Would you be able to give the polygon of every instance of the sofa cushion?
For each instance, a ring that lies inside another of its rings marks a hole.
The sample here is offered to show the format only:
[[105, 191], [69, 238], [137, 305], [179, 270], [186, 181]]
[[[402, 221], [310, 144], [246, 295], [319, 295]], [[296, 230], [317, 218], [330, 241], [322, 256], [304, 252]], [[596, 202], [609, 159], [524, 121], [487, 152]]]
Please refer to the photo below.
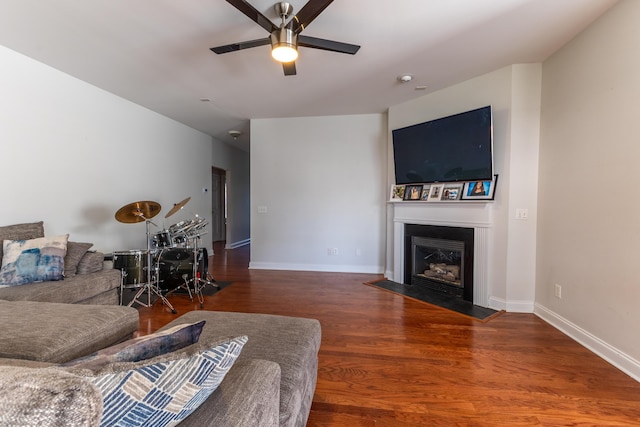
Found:
[[111, 345], [130, 338], [139, 327], [139, 316], [136, 308], [119, 306], [99, 306], [26, 301], [10, 301], [0, 300], [0, 357], [23, 359], [56, 363], [61, 363], [84, 356]]
[[317, 379], [318, 359], [321, 337], [321, 328], [318, 320], [265, 314], [205, 311], [198, 310], [186, 313], [159, 330], [181, 323], [190, 323], [200, 320], [207, 320], [200, 339], [201, 341], [217, 336], [228, 336], [247, 335], [249, 339], [242, 352], [240, 359], [254, 358], [267, 360], [279, 363], [281, 370], [280, 403], [280, 427], [305, 426], [310, 410]]
[[77, 270], [78, 264], [85, 254], [93, 245], [92, 243], [86, 243], [69, 241], [67, 245], [67, 251], [64, 260], [64, 277], [71, 277], [75, 275]]
[[180, 427], [224, 426], [243, 427], [279, 427], [280, 382], [281, 372], [278, 363], [261, 359], [249, 359], [243, 358], [238, 360], [225, 376], [224, 380], [212, 395], [195, 411], [180, 423]]
[[122, 342], [98, 351], [88, 356], [65, 363], [61, 366], [72, 366], [94, 370], [98, 370], [109, 364], [117, 362], [135, 362], [151, 358], [178, 350], [187, 346], [197, 343], [205, 322], [204, 320], [196, 323], [190, 324], [177, 325], [164, 331], [136, 338]]
[[27, 240], [3, 240], [3, 249], [2, 269], [0, 271], [0, 286], [9, 286], [42, 281], [62, 280], [64, 271], [64, 258], [66, 254], [68, 235], [62, 235], [53, 237], [45, 237]]
[[77, 267], [76, 275], [84, 275], [97, 272], [102, 270], [104, 265], [104, 254], [101, 252], [87, 252], [81, 259]]
[[0, 287], [0, 299], [16, 301], [22, 300], [63, 303], [82, 303], [89, 300], [95, 300], [95, 297], [107, 293], [111, 293], [115, 296], [113, 300], [110, 304], [117, 304], [118, 300], [117, 292], [120, 286], [120, 282], [121, 276], [119, 271], [112, 269], [106, 269], [90, 274], [73, 276], [60, 281], [41, 282], [9, 287]]
[[102, 396], [98, 388], [89, 381], [81, 377], [53, 368], [37, 368], [0, 366], [0, 426], [97, 426], [102, 413]]
[[3, 257], [2, 240], [25, 240], [44, 237], [44, 230], [43, 221], [30, 223], [24, 223], [0, 227], [0, 259]]
[[125, 362], [111, 364], [98, 371], [71, 367], [59, 368], [86, 378], [93, 382], [101, 391], [103, 399], [103, 410], [101, 426], [125, 425], [130, 426], [150, 426], [159, 427], [176, 424], [188, 416], [201, 405], [220, 384], [240, 353], [247, 340], [246, 335], [233, 338], [211, 340], [192, 345], [181, 350], [139, 362]]

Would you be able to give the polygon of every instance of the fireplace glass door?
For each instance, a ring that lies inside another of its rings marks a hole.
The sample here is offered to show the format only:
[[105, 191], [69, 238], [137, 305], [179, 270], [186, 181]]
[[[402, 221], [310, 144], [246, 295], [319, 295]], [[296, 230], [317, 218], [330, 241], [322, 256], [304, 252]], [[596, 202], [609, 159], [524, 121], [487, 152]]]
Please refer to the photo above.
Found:
[[411, 241], [412, 271], [411, 284], [425, 286], [432, 289], [462, 297], [464, 288], [464, 255], [465, 243], [460, 241], [412, 236]]

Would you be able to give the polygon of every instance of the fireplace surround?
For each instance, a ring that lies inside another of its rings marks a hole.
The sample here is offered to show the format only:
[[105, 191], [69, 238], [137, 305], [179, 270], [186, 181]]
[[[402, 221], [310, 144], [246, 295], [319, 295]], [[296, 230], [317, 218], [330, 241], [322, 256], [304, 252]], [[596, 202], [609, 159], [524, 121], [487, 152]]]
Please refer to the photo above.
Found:
[[389, 278], [398, 283], [405, 283], [405, 226], [410, 224], [419, 225], [442, 226], [468, 228], [473, 229], [473, 261], [471, 266], [465, 264], [465, 270], [471, 268], [473, 272], [473, 304], [484, 307], [489, 307], [490, 243], [491, 238], [492, 222], [489, 210], [485, 203], [475, 203], [450, 205], [442, 203], [430, 207], [427, 203], [401, 203], [390, 203], [392, 209], [390, 213], [393, 223], [393, 232], [391, 238], [392, 262], [392, 269], [386, 273]]

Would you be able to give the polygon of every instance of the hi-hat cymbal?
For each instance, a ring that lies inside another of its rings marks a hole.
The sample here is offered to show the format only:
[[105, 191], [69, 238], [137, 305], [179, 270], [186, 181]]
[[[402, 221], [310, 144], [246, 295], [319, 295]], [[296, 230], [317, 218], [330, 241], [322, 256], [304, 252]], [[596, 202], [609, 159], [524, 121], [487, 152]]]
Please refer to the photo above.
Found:
[[115, 217], [117, 221], [125, 223], [138, 223], [152, 218], [160, 212], [162, 206], [158, 203], [153, 201], [140, 201], [138, 202], [134, 202], [124, 206], [116, 212]]
[[177, 212], [188, 203], [191, 197], [188, 197], [173, 206], [173, 207], [165, 216], [166, 219]]

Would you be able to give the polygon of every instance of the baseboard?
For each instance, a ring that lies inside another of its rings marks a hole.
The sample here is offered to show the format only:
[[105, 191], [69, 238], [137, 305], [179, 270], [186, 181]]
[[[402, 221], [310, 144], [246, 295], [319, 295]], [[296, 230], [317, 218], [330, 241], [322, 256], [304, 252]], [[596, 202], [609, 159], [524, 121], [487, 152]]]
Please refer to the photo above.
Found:
[[293, 264], [258, 262], [250, 262], [249, 269], [264, 270], [279, 270], [302, 271], [327, 272], [350, 273], [382, 274], [385, 269], [381, 266], [344, 265], [325, 265]]
[[607, 343], [542, 305], [535, 303], [534, 314], [599, 356], [640, 383], [640, 361], [636, 360], [614, 347]]
[[246, 239], [241, 241], [232, 243], [228, 243], [225, 245], [225, 249], [235, 249], [242, 246], [249, 245], [251, 241], [250, 239]]
[[508, 301], [500, 298], [494, 297], [489, 297], [489, 308], [491, 308], [499, 311], [504, 310], [508, 312], [519, 313], [534, 313], [534, 302], [530, 301]]

